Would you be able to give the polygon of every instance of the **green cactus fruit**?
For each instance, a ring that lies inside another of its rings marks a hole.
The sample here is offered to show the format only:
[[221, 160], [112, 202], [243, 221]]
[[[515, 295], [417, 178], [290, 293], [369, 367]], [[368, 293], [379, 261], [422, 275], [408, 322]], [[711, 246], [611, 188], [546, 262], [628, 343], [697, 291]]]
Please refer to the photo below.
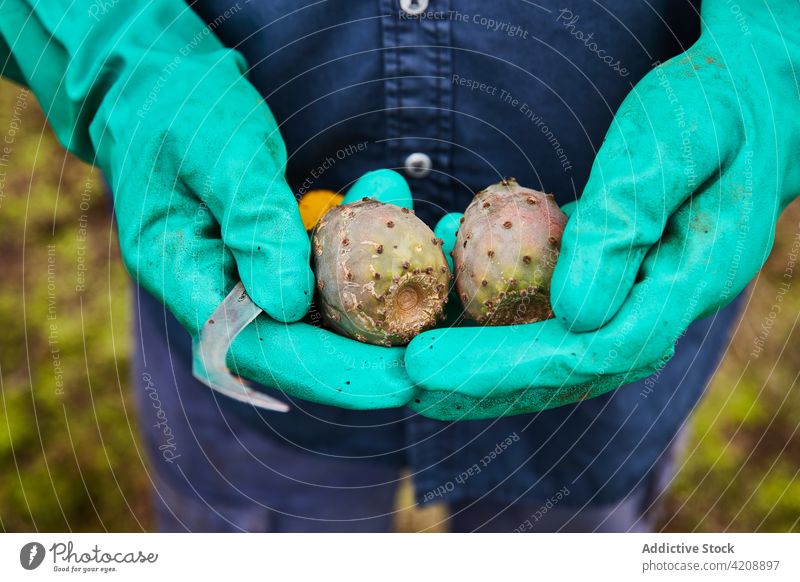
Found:
[[408, 209], [365, 198], [360, 201], [332, 208], [317, 224], [312, 237], [313, 260], [318, 292], [318, 303], [326, 325], [342, 334], [363, 342], [387, 346], [407, 344], [414, 336], [434, 326], [443, 315], [451, 276], [442, 249], [442, 240], [435, 237], [431, 229]]
[[452, 255], [456, 280], [456, 289], [468, 316], [483, 325], [507, 325], [536, 322], [553, 317], [550, 302], [550, 282], [559, 252], [566, 217], [551, 195], [521, 187], [512, 177], [491, 186], [478, 193], [466, 210], [458, 231]]

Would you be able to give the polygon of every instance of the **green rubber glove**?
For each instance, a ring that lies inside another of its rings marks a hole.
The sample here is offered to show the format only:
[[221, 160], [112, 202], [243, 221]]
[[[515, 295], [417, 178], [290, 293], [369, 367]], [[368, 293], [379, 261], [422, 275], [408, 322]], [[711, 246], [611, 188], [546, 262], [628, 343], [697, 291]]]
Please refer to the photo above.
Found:
[[[309, 242], [294, 197], [285, 180], [286, 151], [275, 120], [255, 88], [245, 79], [246, 62], [240, 54], [224, 47], [182, 0], [119, 3], [105, 11], [89, 0], [4, 0], [0, 7], [0, 46], [11, 50], [15, 73], [35, 92], [61, 142], [76, 155], [101, 167], [112, 186], [123, 261], [134, 279], [166, 305], [188, 332], [194, 336], [239, 278], [266, 316], [238, 339], [230, 357], [253, 380], [310, 400], [355, 408], [395, 406], [405, 403], [414, 391], [402, 368], [402, 352], [369, 348], [301, 324], [285, 325], [301, 319], [308, 311], [313, 292]], [[367, 175], [357, 190], [386, 189], [386, 175]]]
[[656, 68], [637, 84], [620, 108], [595, 161], [588, 183], [568, 222], [550, 293], [556, 319], [520, 326], [434, 330], [416, 337], [406, 351], [407, 372], [422, 389], [414, 408], [423, 414], [442, 419], [475, 419], [537, 411], [592, 397], [652, 374], [671, 357], [676, 342], [690, 323], [726, 305], [742, 290], [765, 262], [772, 245], [776, 220], [784, 207], [800, 193], [800, 96], [796, 79], [800, 64], [800, 4], [795, 0], [738, 2], [742, 13], [733, 13], [725, 0], [705, 0], [702, 6], [703, 28], [700, 40], [685, 53]]
[[[310, 247], [292, 194], [283, 177], [286, 153], [275, 121], [258, 93], [243, 76], [247, 66], [240, 54], [225, 49], [213, 35], [202, 36], [204, 24], [182, 1], [160, 0], [143, 8], [127, 3], [114, 6], [99, 17], [91, 18], [93, 3], [87, 1], [17, 0], [3, 2], [2, 34], [63, 144], [85, 160], [96, 161], [112, 185], [123, 260], [135, 279], [168, 306], [187, 330], [196, 330], [214, 308], [227, 282], [223, 275], [238, 272], [253, 300], [275, 319], [294, 322], [308, 311], [313, 281], [309, 266]], [[222, 243], [234, 260], [225, 262]], [[202, 38], [189, 50], [191, 39]]]

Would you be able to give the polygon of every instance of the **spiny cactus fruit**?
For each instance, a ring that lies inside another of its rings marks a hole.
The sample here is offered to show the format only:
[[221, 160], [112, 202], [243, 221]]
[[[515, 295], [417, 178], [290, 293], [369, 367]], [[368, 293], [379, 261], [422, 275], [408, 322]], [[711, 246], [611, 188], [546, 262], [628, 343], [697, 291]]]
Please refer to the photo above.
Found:
[[326, 325], [347, 336], [363, 342], [386, 346], [407, 344], [417, 334], [434, 326], [443, 314], [451, 276], [442, 249], [442, 240], [435, 237], [431, 229], [408, 209], [364, 197], [361, 201], [332, 208], [318, 223], [312, 237], [313, 256], [319, 303]]
[[452, 254], [456, 279], [456, 289], [468, 315], [479, 323], [485, 325], [507, 325], [540, 321], [552, 317], [549, 294], [550, 282], [560, 247], [561, 238], [566, 222], [566, 217], [551, 195], [521, 187], [512, 177], [491, 186], [478, 193], [466, 210], [457, 234], [456, 242]]

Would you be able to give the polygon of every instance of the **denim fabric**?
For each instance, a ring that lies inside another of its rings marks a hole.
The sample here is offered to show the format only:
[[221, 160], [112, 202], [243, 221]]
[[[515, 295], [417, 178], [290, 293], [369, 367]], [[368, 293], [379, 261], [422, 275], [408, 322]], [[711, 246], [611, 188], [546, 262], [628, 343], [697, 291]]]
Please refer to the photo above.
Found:
[[[504, 176], [516, 176], [523, 184], [553, 193], [561, 204], [576, 198], [586, 182], [594, 156], [615, 111], [633, 84], [654, 66], [688, 47], [699, 34], [698, 1], [658, 0], [576, 0], [567, 4], [516, 0], [476, 1], [432, 0], [423, 18], [405, 17], [397, 0], [346, 1], [274, 0], [202, 0], [191, 5], [226, 44], [243, 52], [251, 66], [250, 78], [275, 113], [289, 152], [288, 179], [298, 193], [315, 188], [342, 190], [366, 171], [387, 167], [401, 170], [409, 153], [423, 152], [432, 160], [432, 172], [424, 178], [409, 178], [419, 216], [432, 224], [445, 211], [463, 210], [474, 192]], [[612, 505], [635, 491], [649, 475], [697, 403], [721, 355], [739, 302], [692, 326], [678, 344], [675, 356], [656, 376], [592, 400], [536, 414], [494, 420], [448, 423], [425, 419], [405, 410], [354, 412], [309, 403], [286, 414], [262, 413], [220, 398], [196, 397], [203, 389], [190, 378], [189, 338], [159, 304], [141, 293], [140, 300], [143, 369], [167, 391], [193, 396], [180, 399], [183, 414], [194, 420], [196, 434], [211, 432], [222, 464], [228, 447], [241, 446], [230, 433], [240, 432], [255, 445], [267, 439], [308, 455], [358, 461], [367, 475], [374, 467], [411, 467], [419, 502], [446, 500], [456, 503], [478, 499], [500, 503], [544, 501], [566, 486], [570, 491], [564, 506]], [[181, 453], [197, 479], [214, 472], [187, 435]], [[175, 487], [185, 490], [192, 484], [180, 476], [181, 459], [158, 464], [159, 473]], [[500, 446], [501, 452], [477, 472], [468, 470]], [[244, 486], [258, 490], [257, 471]], [[166, 345], [170, 353], [152, 354]]]

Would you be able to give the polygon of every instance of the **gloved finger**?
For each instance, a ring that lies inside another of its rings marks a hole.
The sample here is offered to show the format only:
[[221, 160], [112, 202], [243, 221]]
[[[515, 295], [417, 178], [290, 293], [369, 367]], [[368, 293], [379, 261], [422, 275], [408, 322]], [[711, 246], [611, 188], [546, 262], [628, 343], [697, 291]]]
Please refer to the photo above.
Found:
[[[301, 319], [309, 309], [313, 291], [313, 276], [310, 266], [310, 243], [299, 213], [296, 199], [284, 179], [286, 152], [273, 118], [253, 88], [253, 109], [248, 116], [237, 115], [238, 125], [230, 128], [225, 121], [230, 117], [219, 104], [212, 108], [202, 129], [186, 130], [193, 133], [176, 141], [176, 145], [190, 144], [186, 151], [181, 151], [179, 174], [186, 185], [206, 204], [221, 226], [222, 239], [234, 255], [241, 280], [255, 303], [271, 317], [279, 321], [289, 322]], [[219, 152], [210, 165], [208, 151]]]
[[439, 238], [443, 241], [442, 250], [444, 254], [451, 272], [453, 271], [453, 263], [451, 254], [454, 248], [457, 234], [463, 214], [464, 213], [448, 213], [441, 218], [435, 227], [434, 232], [435, 236]]
[[573, 214], [575, 210], [577, 205], [577, 201], [573, 201], [565, 204], [560, 207], [562, 211], [568, 218]]
[[[223, 228], [223, 238], [234, 254], [242, 282], [256, 304], [275, 320], [285, 322], [293, 322], [302, 318], [308, 310], [313, 293], [313, 276], [310, 266], [310, 249], [308, 236], [302, 223], [294, 196], [281, 177], [270, 188], [261, 208], [253, 209], [255, 215], [246, 215], [242, 208], [231, 209], [226, 220], [227, 225], [238, 222], [236, 227]], [[232, 202], [236, 206], [239, 200], [247, 196], [244, 192]]]
[[229, 367], [236, 373], [289, 396], [349, 409], [373, 409], [405, 406], [415, 396], [416, 390], [405, 372], [403, 360], [404, 348], [388, 348], [363, 344], [305, 323], [282, 324], [261, 316], [237, 337], [232, 346], [228, 357]]
[[713, 111], [713, 103], [706, 100], [703, 83], [686, 59], [669, 62], [644, 78], [627, 97], [616, 116], [594, 163], [589, 180], [563, 235], [561, 253], [552, 281], [551, 298], [556, 317], [577, 332], [597, 329], [611, 319], [628, 296], [645, 255], [659, 240], [670, 216], [699, 188], [727, 165], [735, 152], [736, 139], [720, 139], [720, 135], [738, 131], [736, 120], [728, 110]]
[[[654, 294], [661, 294], [664, 313], [672, 313], [672, 319], [680, 320], [679, 332], [694, 320], [708, 315], [732, 301], [746, 286], [757, 273], [769, 255], [774, 239], [774, 225], [781, 208], [779, 198], [768, 191], [777, 187], [767, 177], [753, 175], [750, 158], [747, 152], [742, 152], [719, 178], [708, 184], [683, 205], [671, 218], [658, 248], [647, 257], [640, 274], [643, 281], [658, 281]], [[756, 204], [753, 192], [763, 193]]]
[[194, 337], [237, 281], [235, 260], [221, 239], [219, 225], [209, 211], [198, 203], [192, 194], [169, 180], [166, 175], [154, 172], [146, 192], [128, 190], [127, 184], [117, 184], [114, 193], [114, 209], [117, 222], [123, 262], [134, 280], [164, 304], [190, 334]]
[[520, 414], [529, 414], [570, 404], [599, 396], [620, 386], [640, 380], [652, 374], [652, 370], [648, 368], [623, 374], [602, 376], [591, 382], [575, 384], [565, 384], [557, 388], [534, 386], [502, 396], [473, 397], [457, 392], [442, 390], [419, 390], [407, 407], [425, 417], [443, 421], [451, 421], [493, 419]]
[[632, 372], [648, 368], [653, 370], [665, 353], [670, 356], [677, 334], [661, 330], [652, 319], [642, 323], [644, 333], [632, 334], [626, 326], [636, 325], [626, 321], [614, 326], [616, 319], [597, 333], [573, 333], [555, 320], [516, 326], [433, 330], [416, 337], [407, 348], [405, 360], [409, 376], [423, 391], [448, 392], [475, 398], [506, 399], [525, 391], [527, 401], [534, 402], [539, 409], [570, 403], [563, 395], [574, 394], [573, 386], [590, 385], [595, 395], [621, 385], [607, 382], [608, 377], [622, 378], [626, 382], [633, 382]]
[[348, 191], [341, 204], [348, 204], [365, 198], [373, 198], [381, 202], [392, 204], [409, 209], [413, 209], [413, 200], [407, 181], [398, 173], [388, 169], [381, 169], [364, 174], [358, 179]]

